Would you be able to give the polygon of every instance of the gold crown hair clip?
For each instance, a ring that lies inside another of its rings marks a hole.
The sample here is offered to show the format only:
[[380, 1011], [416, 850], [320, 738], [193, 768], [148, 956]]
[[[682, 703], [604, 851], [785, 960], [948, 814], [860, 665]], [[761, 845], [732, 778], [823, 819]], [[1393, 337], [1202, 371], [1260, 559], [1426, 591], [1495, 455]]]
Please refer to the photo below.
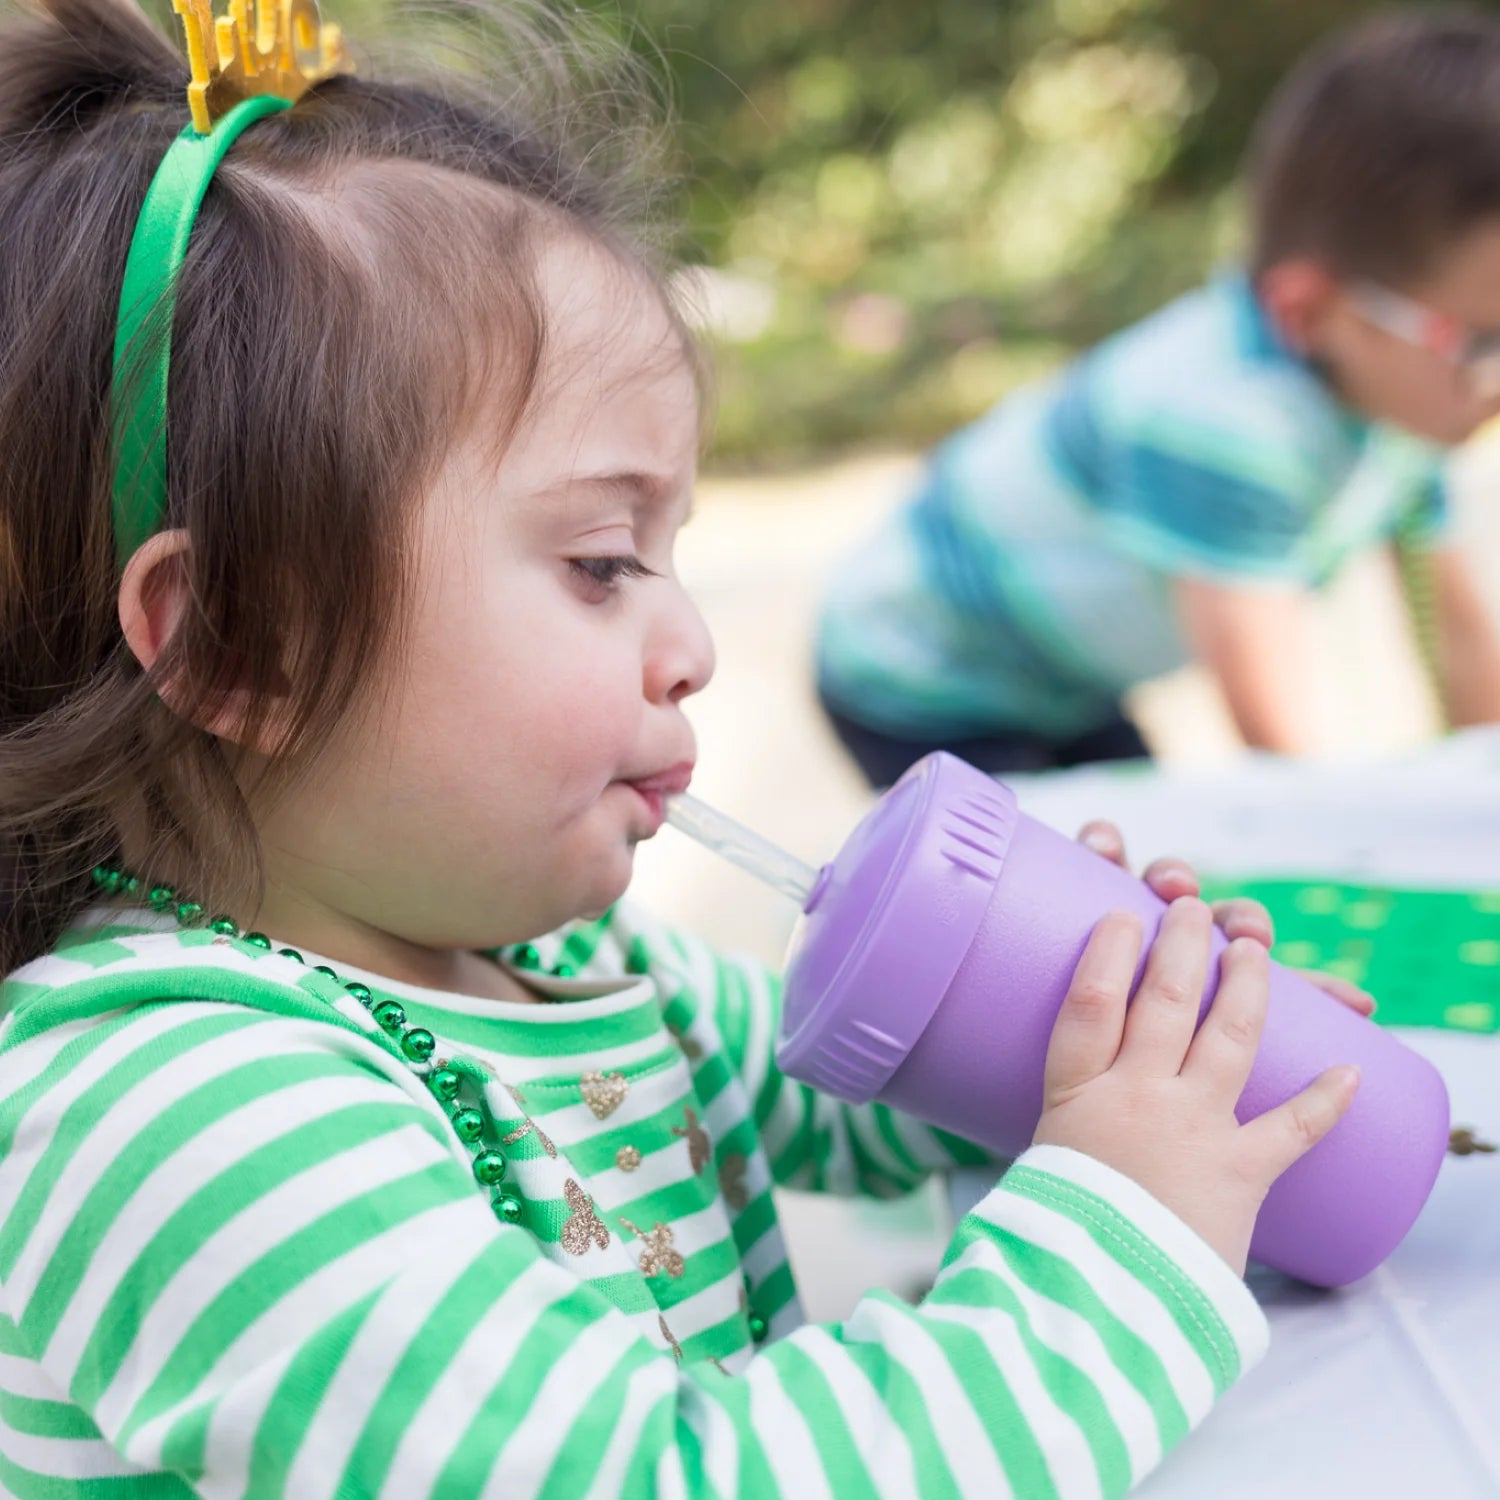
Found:
[[339, 25], [322, 22], [315, 0], [230, 0], [229, 14], [214, 18], [211, 0], [172, 0], [184, 26], [192, 78], [188, 93], [194, 128], [199, 135], [209, 135], [215, 123], [246, 98], [268, 95], [293, 103], [313, 85], [337, 73], [352, 71]]

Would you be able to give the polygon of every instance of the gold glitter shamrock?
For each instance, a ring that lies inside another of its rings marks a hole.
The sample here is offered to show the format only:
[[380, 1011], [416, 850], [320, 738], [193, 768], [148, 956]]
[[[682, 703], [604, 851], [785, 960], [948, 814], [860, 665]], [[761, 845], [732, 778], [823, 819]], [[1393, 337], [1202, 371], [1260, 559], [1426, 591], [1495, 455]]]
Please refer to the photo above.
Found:
[[736, 1210], [744, 1209], [749, 1201], [750, 1193], [743, 1180], [748, 1164], [746, 1157], [739, 1153], [732, 1153], [725, 1158], [720, 1167], [719, 1174], [720, 1189], [727, 1203]]
[[685, 1126], [672, 1128], [671, 1133], [674, 1137], [685, 1138], [688, 1142], [691, 1169], [696, 1176], [711, 1159], [712, 1145], [708, 1133], [703, 1129], [693, 1108], [689, 1106], [684, 1110]]
[[679, 1343], [668, 1326], [663, 1316], [659, 1314], [658, 1320], [660, 1331], [673, 1353], [676, 1363], [680, 1365], [683, 1361], [683, 1352]]
[[670, 1227], [659, 1222], [648, 1233], [621, 1216], [620, 1223], [647, 1245], [639, 1260], [640, 1272], [648, 1277], [664, 1272], [671, 1277], [680, 1278], [685, 1272], [685, 1258], [673, 1246], [674, 1233]]
[[668, 1030], [677, 1042], [685, 1057], [692, 1061], [700, 1060], [703, 1055], [703, 1047], [693, 1038], [686, 1035], [680, 1029], [668, 1022]]
[[[524, 1123], [501, 1138], [500, 1144], [504, 1146], [512, 1145], [530, 1134], [534, 1133], [548, 1156], [554, 1160], [557, 1156], [557, 1150], [553, 1142], [528, 1114]], [[522, 1092], [511, 1086], [509, 1090], [518, 1105], [522, 1106], [524, 1112], [525, 1101]]]
[[609, 1230], [596, 1214], [593, 1201], [584, 1191], [578, 1182], [570, 1177], [565, 1181], [564, 1196], [572, 1211], [561, 1232], [561, 1244], [569, 1254], [580, 1256], [586, 1253], [592, 1244], [603, 1250], [609, 1246]]

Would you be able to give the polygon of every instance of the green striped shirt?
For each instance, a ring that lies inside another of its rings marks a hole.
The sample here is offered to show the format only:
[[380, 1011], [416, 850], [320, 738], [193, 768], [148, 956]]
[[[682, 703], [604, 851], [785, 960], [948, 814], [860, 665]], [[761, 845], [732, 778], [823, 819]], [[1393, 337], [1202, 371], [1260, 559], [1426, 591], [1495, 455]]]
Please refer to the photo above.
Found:
[[931, 1171], [984, 1160], [974, 1148], [876, 1106], [847, 1107], [781, 1076], [772, 1062], [780, 999], [775, 978], [623, 909], [539, 945], [577, 970], [577, 979], [527, 978], [562, 1004], [512, 1005], [407, 987], [340, 966], [430, 1029], [506, 1158], [524, 1216], [516, 1226], [496, 1220], [439, 1103], [358, 1003], [333, 981], [283, 956], [142, 913], [105, 913], [5, 982], [0, 1071], [0, 1490], [21, 1497], [540, 1497], [1107, 1496], [1127, 1491], [1263, 1351], [1266, 1325], [1242, 1283], [1205, 1244], [1134, 1184], [1076, 1152], [1034, 1147], [957, 1228], [935, 1286], [918, 1308], [876, 1292], [839, 1325], [805, 1323], [772, 1200], [772, 1184], [883, 1196], [907, 1191]]

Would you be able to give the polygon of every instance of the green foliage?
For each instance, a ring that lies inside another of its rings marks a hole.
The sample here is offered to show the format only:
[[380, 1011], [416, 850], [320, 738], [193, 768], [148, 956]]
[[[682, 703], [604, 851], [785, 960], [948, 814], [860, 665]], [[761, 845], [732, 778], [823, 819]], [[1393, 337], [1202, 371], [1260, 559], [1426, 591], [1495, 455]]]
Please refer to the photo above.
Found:
[[[674, 82], [688, 177], [687, 216], [695, 256], [731, 274], [727, 296], [704, 297], [720, 326], [718, 461], [762, 463], [861, 441], [924, 442], [978, 413], [1006, 390], [1195, 283], [1238, 248], [1235, 176], [1255, 115], [1290, 63], [1320, 37], [1371, 12], [1369, 0], [908, 0], [764, 0], [733, 6], [688, 0], [609, 0], [604, 13], [635, 45], [658, 51]], [[760, 288], [754, 317], [745, 316], [746, 290]]]
[[[1235, 175], [1256, 114], [1292, 61], [1322, 36], [1379, 8], [1366, 0], [752, 0], [584, 0], [584, 8], [662, 74], [675, 99], [689, 258], [713, 269], [697, 296], [719, 349], [718, 463], [776, 463], [863, 441], [924, 443], [980, 412], [1004, 392], [1194, 284], [1238, 248]], [[358, 39], [386, 0], [324, 0]], [[475, 0], [484, 4], [549, 6], [551, 0]], [[141, 0], [165, 15], [169, 0]]]

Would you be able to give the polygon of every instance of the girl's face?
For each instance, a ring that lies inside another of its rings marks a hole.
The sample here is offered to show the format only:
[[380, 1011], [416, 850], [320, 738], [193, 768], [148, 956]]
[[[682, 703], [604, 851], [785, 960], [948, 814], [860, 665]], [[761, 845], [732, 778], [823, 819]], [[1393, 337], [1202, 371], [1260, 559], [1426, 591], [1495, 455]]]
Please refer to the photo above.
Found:
[[272, 877], [271, 903], [310, 906], [423, 948], [476, 948], [521, 940], [609, 906], [628, 886], [635, 844], [658, 831], [663, 793], [685, 786], [696, 752], [682, 702], [710, 680], [714, 652], [704, 623], [673, 572], [673, 541], [690, 508], [698, 442], [697, 393], [680, 337], [654, 294], [595, 249], [564, 240], [542, 253], [539, 276], [546, 312], [547, 350], [528, 416], [496, 466], [481, 437], [453, 450], [416, 522], [413, 613], [367, 719], [340, 738], [311, 782], [277, 807], [262, 825]]

